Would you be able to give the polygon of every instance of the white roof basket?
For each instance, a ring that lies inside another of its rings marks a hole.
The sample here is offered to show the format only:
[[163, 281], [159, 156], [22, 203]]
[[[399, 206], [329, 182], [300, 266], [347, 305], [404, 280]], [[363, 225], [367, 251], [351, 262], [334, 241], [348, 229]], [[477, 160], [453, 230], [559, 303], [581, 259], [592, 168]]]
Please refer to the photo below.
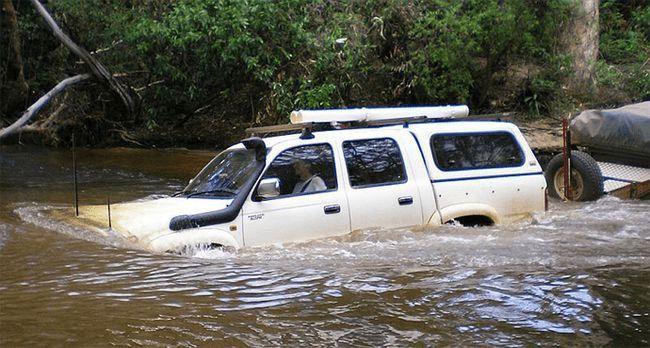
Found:
[[316, 110], [303, 110], [293, 111], [290, 116], [291, 124], [315, 123], [332, 122], [376, 121], [414, 117], [424, 117], [432, 119], [439, 118], [456, 118], [467, 117], [469, 114], [469, 108], [465, 105], [450, 105], [446, 106], [401, 107], [383, 108], [366, 108], [344, 109]]

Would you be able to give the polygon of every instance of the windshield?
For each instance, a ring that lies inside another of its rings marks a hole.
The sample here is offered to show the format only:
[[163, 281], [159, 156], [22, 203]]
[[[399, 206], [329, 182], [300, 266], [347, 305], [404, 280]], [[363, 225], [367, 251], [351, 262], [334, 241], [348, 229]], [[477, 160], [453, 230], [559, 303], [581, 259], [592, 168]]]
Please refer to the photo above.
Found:
[[236, 195], [247, 180], [253, 173], [256, 167], [255, 154], [254, 150], [240, 149], [223, 151], [209, 163], [190, 183], [181, 193], [187, 197], [196, 196], [209, 196], [231, 198]]

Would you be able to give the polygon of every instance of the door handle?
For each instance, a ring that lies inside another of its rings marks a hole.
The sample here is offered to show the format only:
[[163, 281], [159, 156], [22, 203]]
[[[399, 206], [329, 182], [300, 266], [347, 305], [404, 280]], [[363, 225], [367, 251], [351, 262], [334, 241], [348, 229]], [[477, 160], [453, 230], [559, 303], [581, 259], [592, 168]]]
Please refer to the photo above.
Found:
[[324, 207], [324, 213], [327, 214], [334, 214], [339, 213], [341, 209], [340, 206], [341, 205], [335, 204], [331, 205], [328, 205]]
[[413, 204], [413, 200], [412, 196], [402, 196], [404, 197], [399, 197], [398, 200], [399, 205], [408, 205]]

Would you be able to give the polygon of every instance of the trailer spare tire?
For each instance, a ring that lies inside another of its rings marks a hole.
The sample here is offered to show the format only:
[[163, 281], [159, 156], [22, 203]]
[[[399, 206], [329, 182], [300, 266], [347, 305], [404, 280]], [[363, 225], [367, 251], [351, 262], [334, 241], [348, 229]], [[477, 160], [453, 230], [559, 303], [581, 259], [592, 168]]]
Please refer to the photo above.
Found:
[[[574, 201], [589, 201], [598, 199], [603, 195], [604, 187], [602, 174], [596, 161], [589, 155], [583, 152], [577, 151], [571, 151], [571, 185]], [[552, 158], [547, 167], [545, 172], [545, 176], [550, 196], [563, 199], [564, 197], [564, 170], [563, 165], [564, 163], [562, 154], [558, 154]]]

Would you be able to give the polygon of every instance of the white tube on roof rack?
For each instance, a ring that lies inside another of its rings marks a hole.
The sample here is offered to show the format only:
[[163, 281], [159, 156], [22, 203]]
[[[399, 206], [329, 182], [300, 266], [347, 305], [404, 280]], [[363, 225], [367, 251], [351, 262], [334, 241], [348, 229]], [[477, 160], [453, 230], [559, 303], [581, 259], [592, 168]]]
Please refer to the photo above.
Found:
[[290, 119], [292, 124], [298, 124], [312, 122], [341, 122], [364, 121], [372, 121], [412, 117], [443, 118], [454, 118], [467, 117], [469, 114], [469, 108], [465, 105], [449, 105], [447, 106], [405, 107], [381, 108], [330, 109], [326, 110], [300, 110], [291, 112]]

